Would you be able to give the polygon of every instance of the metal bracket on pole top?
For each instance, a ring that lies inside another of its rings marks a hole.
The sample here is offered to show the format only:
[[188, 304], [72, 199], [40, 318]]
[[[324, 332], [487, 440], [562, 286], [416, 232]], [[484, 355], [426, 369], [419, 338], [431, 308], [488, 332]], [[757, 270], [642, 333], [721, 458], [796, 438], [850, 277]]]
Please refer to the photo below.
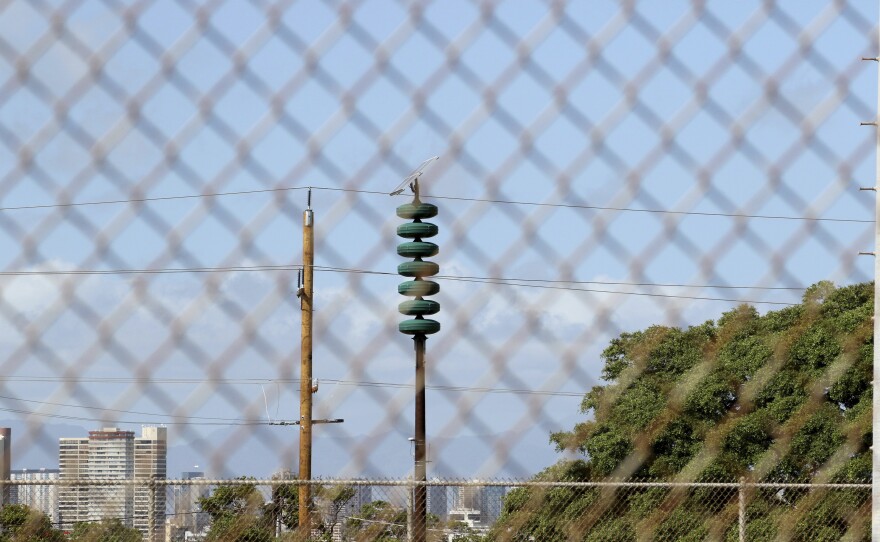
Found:
[[[340, 418], [335, 419], [314, 419], [310, 422], [313, 424], [331, 424], [344, 423], [344, 419]], [[302, 425], [300, 420], [295, 421], [284, 421], [270, 422], [269, 425], [287, 426], [291, 426]]]

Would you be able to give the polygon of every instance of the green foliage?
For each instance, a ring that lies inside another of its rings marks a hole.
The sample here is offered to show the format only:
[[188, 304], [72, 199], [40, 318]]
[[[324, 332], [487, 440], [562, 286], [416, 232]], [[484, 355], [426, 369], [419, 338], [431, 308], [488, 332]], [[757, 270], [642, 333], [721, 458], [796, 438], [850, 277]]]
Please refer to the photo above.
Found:
[[48, 517], [44, 514], [24, 505], [14, 504], [8, 504], [0, 508], [0, 542], [36, 542], [40, 541], [61, 542], [65, 540], [63, 533], [53, 527]]
[[772, 355], [772, 351], [762, 338], [754, 335], [745, 334], [733, 338], [721, 347], [718, 357], [719, 366], [737, 378], [744, 381], [753, 378], [759, 369], [765, 365]]
[[[299, 509], [299, 486], [295, 484], [280, 484], [273, 487], [269, 499], [251, 483], [220, 485], [210, 495], [199, 499], [200, 508], [211, 516], [211, 527], [206, 538], [207, 542], [264, 542], [275, 540], [276, 530], [289, 531], [281, 536], [281, 540], [302, 540], [297, 532]], [[321, 509], [322, 513], [312, 515], [312, 529], [314, 534], [307, 540], [314, 542], [331, 540], [334, 529], [342, 520], [340, 513], [355, 494], [354, 488], [347, 486], [313, 486], [312, 493], [314, 500], [311, 504], [311, 510]], [[238, 479], [246, 482], [251, 479], [243, 477]], [[405, 511], [402, 522], [405, 526]]]
[[812, 373], [825, 367], [833, 361], [841, 352], [841, 346], [836, 337], [836, 332], [823, 322], [813, 326], [795, 340], [790, 352], [789, 361], [790, 366], [796, 370], [806, 370]]
[[[236, 485], [228, 484], [219, 486], [208, 496], [199, 498], [200, 509], [211, 516], [211, 527], [206, 538], [208, 542], [218, 541], [229, 542], [262, 542], [274, 539], [275, 523], [279, 515], [283, 515], [288, 522], [292, 521], [289, 510], [283, 510], [282, 496], [293, 497], [290, 493], [276, 492], [276, 498], [267, 504], [264, 497], [253, 484]], [[248, 480], [243, 477], [239, 480]], [[279, 486], [284, 487], [296, 487], [292, 486]]]
[[359, 519], [351, 519], [349, 527], [349, 533], [354, 540], [367, 540], [379, 542], [387, 542], [404, 540], [406, 536], [406, 525], [407, 519], [405, 510], [393, 506], [386, 501], [378, 500], [364, 505], [360, 512]]
[[81, 542], [103, 542], [107, 541], [120, 542], [141, 542], [143, 539], [139, 530], [125, 526], [120, 519], [110, 519], [97, 522], [83, 522], [75, 524], [70, 540]]
[[292, 530], [296, 528], [299, 524], [299, 487], [292, 484], [280, 485], [272, 487], [272, 493], [271, 500], [264, 505], [263, 511], [269, 522], [273, 525], [279, 523], [287, 529]]
[[[618, 474], [623, 464], [629, 476], [671, 479], [684, 474], [699, 481], [735, 481], [742, 477], [752, 480], [808, 481], [819, 475], [843, 482], [863, 482], [870, 474], [873, 283], [836, 288], [829, 282], [820, 282], [805, 290], [802, 304], [763, 314], [744, 304], [721, 315], [719, 319], [685, 329], [658, 326], [619, 335], [602, 351], [604, 384], [587, 391], [580, 407], [586, 418], [571, 430], [550, 436], [559, 449], [577, 450], [585, 456], [581, 461], [563, 461], [537, 476], [543, 480], [588, 480]], [[644, 536], [640, 521], [654, 521], [653, 538], [674, 540], [737, 539], [729, 519], [718, 520], [736, 506], [736, 492], [722, 493], [714, 489], [691, 490], [667, 503], [668, 489], [653, 489], [613, 492], [601, 518], [593, 518], [578, 540], [634, 540]], [[812, 501], [806, 491], [762, 492], [748, 503], [754, 522], [748, 526], [747, 540], [772, 540], [781, 535], [780, 522], [787, 521], [785, 535], [794, 540], [840, 539], [849, 515], [866, 501], [864, 490]], [[506, 540], [570, 540], [572, 525], [593, 513], [590, 507], [598, 497], [597, 490], [540, 491], [522, 488], [510, 492], [493, 536], [503, 533]]]

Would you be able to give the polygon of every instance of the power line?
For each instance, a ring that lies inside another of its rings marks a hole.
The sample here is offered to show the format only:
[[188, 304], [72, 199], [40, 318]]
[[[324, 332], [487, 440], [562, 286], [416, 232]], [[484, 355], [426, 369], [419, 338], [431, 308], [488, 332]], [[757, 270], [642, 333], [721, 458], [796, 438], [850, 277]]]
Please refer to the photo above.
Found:
[[[115, 423], [126, 424], [155, 425], [194, 425], [217, 426], [243, 426], [272, 425], [267, 421], [252, 421], [244, 420], [223, 422], [199, 421], [168, 421], [146, 420], [116, 420]], [[105, 422], [107, 418], [101, 418], [50, 413], [45, 413], [26, 410], [0, 407], [0, 412], [4, 412], [57, 419], [80, 421]], [[151, 414], [160, 418], [170, 416], [163, 414]], [[72, 405], [68, 405], [72, 408], [88, 408]]]
[[509, 282], [486, 280], [455, 278], [446, 277], [446, 280], [488, 284], [492, 284], [530, 288], [571, 291], [626, 295], [660, 298], [681, 299], [728, 302], [744, 304], [763, 304], [785, 306], [793, 306], [798, 304], [796, 303], [775, 301], [767, 301], [747, 300], [702, 296], [695, 296], [638, 292], [624, 292], [608, 290], [585, 288], [579, 288], [534, 284], [524, 284]]
[[[49, 382], [115, 384], [234, 384], [282, 384], [301, 383], [300, 379], [287, 378], [275, 379], [271, 378], [231, 379], [204, 379], [198, 378], [184, 379], [180, 378], [168, 379], [120, 377], [90, 378], [63, 377], [13, 376], [3, 376], [3, 380], [11, 382], [23, 382], [38, 383]], [[575, 392], [506, 388], [476, 387], [448, 385], [427, 385], [426, 389], [438, 391], [488, 393], [486, 394], [508, 394], [583, 398], [584, 392]], [[321, 378], [321, 382], [346, 386], [403, 389], [412, 388], [414, 384], [370, 381], [357, 381]], [[225, 420], [240, 421], [235, 419], [184, 416], [180, 418], [195, 418], [213, 420]], [[119, 410], [118, 412], [152, 415], [158, 414]], [[53, 403], [45, 403], [60, 406], [78, 407], [75, 405], [64, 405]], [[25, 400], [12, 397], [0, 397], [15, 400]], [[39, 403], [43, 402], [31, 400], [27, 402]], [[110, 410], [96, 407], [90, 407], [100, 410]]]
[[63, 270], [0, 271], [0, 276], [27, 276], [104, 275], [151, 274], [207, 273], [226, 272], [284, 271], [303, 269], [301, 265], [262, 265], [260, 266], [231, 266], [209, 267], [168, 268], [156, 269], [113, 269], [103, 270], [99, 269], [85, 270]]
[[[434, 279], [467, 280], [471, 279], [476, 280], [507, 282], [542, 283], [555, 284], [584, 284], [652, 287], [670, 287], [712, 289], [743, 289], [766, 290], [797, 291], [806, 291], [805, 287], [744, 286], [703, 284], [661, 283], [614, 281], [546, 279], [509, 277], [488, 277], [461, 275], [444, 275], [440, 274], [432, 277]], [[399, 276], [398, 273], [325, 266], [314, 266], [315, 270], [338, 272]]]
[[[547, 289], [664, 298], [716, 301], [736, 303], [761, 304], [792, 306], [798, 304], [789, 302], [748, 300], [702, 296], [640, 292], [630, 292], [589, 288], [563, 287], [559, 284], [587, 284], [633, 286], [708, 288], [771, 290], [803, 290], [803, 288], [784, 287], [692, 285], [655, 283], [635, 283], [604, 281], [572, 281], [556, 280], [440, 275], [433, 278], [454, 281], [531, 288]], [[0, 276], [50, 276], [155, 274], [237, 272], [278, 271], [290, 271], [302, 269], [302, 265], [266, 265], [256, 266], [203, 267], [185, 268], [150, 269], [79, 270], [1, 271]], [[392, 276], [398, 275], [391, 272], [318, 266], [314, 266], [314, 270], [332, 272]]]
[[[289, 424], [269, 421], [185, 415], [177, 415], [120, 409], [25, 399], [0, 395], [0, 399], [42, 405], [136, 415], [148, 416], [156, 418], [171, 418], [171, 421], [149, 420], [117, 420], [116, 423], [137, 424], [232, 426], [285, 425]], [[181, 383], [186, 382], [195, 383], [212, 382], [198, 379], [121, 379], [111, 378], [79, 379], [56, 377], [22, 377], [10, 376], [3, 379], [7, 381], [26, 382], [70, 382], [113, 383]], [[508, 393], [520, 395], [538, 395], [581, 398], [584, 393], [576, 392], [499, 388], [483, 388], [459, 386], [428, 386], [430, 390], [493, 393]], [[25, 415], [68, 420], [105, 422], [105, 418], [100, 418], [52, 413], [46, 413], [20, 409], [0, 407], [0, 411]], [[412, 384], [324, 379], [324, 382], [368, 387], [412, 388]], [[245, 383], [284, 383], [299, 382], [299, 379], [241, 379]], [[235, 382], [231, 379], [221, 379], [225, 382]]]
[[[480, 198], [473, 198], [458, 196], [447, 196], [430, 194], [432, 198], [445, 200], [525, 206], [576, 209], [585, 210], [677, 215], [775, 220], [873, 224], [875, 220], [827, 217], [806, 217], [782, 215], [734, 213], [699, 211], [684, 211], [575, 204], [559, 202], [540, 202], [520, 200]], [[328, 191], [388, 196], [387, 192], [347, 188], [312, 186], [308, 187], [286, 187], [168, 196], [162, 196], [45, 204], [34, 204], [15, 206], [0, 207], [0, 211], [10, 211], [76, 207], [81, 206], [93, 206], [140, 203], [247, 195], [303, 190]]]
[[217, 421], [229, 421], [234, 422], [251, 421], [234, 418], [211, 417], [193, 416], [186, 416], [156, 413], [128, 410], [123, 410], [104, 407], [100, 407], [60, 403], [45, 401], [32, 400], [0, 395], [0, 399], [24, 402], [28, 403], [63, 407], [68, 408], [78, 408], [88, 410], [94, 410], [106, 412], [152, 416], [161, 417], [168, 417], [178, 419], [191, 419]]

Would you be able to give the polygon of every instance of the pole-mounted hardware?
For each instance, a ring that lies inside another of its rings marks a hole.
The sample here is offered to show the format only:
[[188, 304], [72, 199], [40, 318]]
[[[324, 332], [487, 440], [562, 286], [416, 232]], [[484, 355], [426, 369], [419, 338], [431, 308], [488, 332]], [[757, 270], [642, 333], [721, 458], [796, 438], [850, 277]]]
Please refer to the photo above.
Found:
[[[411, 279], [398, 285], [398, 293], [414, 298], [398, 304], [399, 312], [412, 318], [399, 323], [399, 332], [413, 336], [415, 351], [415, 423], [413, 443], [414, 447], [414, 481], [426, 482], [426, 449], [425, 356], [427, 336], [440, 331], [440, 322], [424, 317], [436, 314], [440, 309], [439, 303], [424, 297], [437, 294], [440, 288], [437, 283], [426, 279], [439, 273], [439, 264], [425, 260], [439, 253], [438, 245], [423, 239], [434, 237], [438, 232], [437, 225], [422, 220], [438, 216], [437, 206], [420, 201], [419, 179], [426, 168], [438, 158], [434, 157], [424, 162], [393, 191], [391, 195], [401, 194], [408, 184], [413, 193], [413, 201], [397, 207], [397, 215], [401, 218], [413, 221], [398, 226], [397, 235], [408, 240], [398, 245], [397, 254], [414, 260], [398, 264], [398, 274]], [[411, 488], [413, 507], [411, 541], [416, 542], [425, 542], [427, 535], [427, 489], [423, 484]]]

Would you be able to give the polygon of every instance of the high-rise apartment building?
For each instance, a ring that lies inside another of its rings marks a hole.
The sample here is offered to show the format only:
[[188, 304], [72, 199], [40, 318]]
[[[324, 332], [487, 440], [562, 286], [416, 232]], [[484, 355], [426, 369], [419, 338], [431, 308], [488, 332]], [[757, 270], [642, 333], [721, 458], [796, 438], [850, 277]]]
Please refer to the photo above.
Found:
[[[154, 480], [167, 478], [167, 429], [163, 427], [144, 427], [140, 438], [134, 438], [134, 478], [140, 480]], [[136, 485], [134, 489], [134, 511], [133, 526], [146, 535], [149, 531], [149, 525], [153, 525], [154, 531], [153, 540], [160, 540], [164, 528], [166, 504], [166, 486]]]
[[[134, 432], [121, 430], [116, 428], [105, 428], [102, 430], [89, 432], [86, 474], [88, 479], [128, 480], [134, 476]], [[105, 518], [121, 518], [125, 526], [132, 526], [133, 506], [133, 487], [126, 485], [96, 484], [88, 488], [88, 521], [98, 521]]]
[[[173, 492], [174, 524], [193, 533], [198, 533], [208, 526], [210, 518], [209, 514], [200, 511], [199, 498], [207, 496], [211, 489], [206, 485], [184, 484], [175, 487]], [[204, 472], [198, 471], [187, 471], [181, 473], [181, 480], [190, 481], [205, 480]]]
[[[166, 478], [167, 428], [144, 426], [141, 437], [135, 439], [134, 432], [111, 427], [89, 432], [89, 438], [62, 438], [59, 442], [59, 468], [61, 480], [84, 480], [84, 485], [62, 486], [59, 492], [59, 521], [63, 530], [72, 530], [75, 523], [82, 521], [95, 521], [108, 518], [119, 518], [125, 526], [138, 528], [149, 541], [149, 527], [151, 520], [156, 530], [153, 539], [158, 539], [165, 520], [165, 486], [151, 486], [145, 481]], [[145, 484], [96, 484], [87, 482], [101, 480], [143, 480]]]
[[500, 516], [503, 508], [504, 499], [507, 493], [508, 487], [502, 486], [487, 486], [483, 488], [480, 510], [481, 512], [481, 519], [483, 526], [488, 527], [493, 526]]
[[[432, 485], [427, 487], [427, 509], [428, 513], [434, 515], [441, 521], [446, 521], [449, 511], [449, 505], [452, 500], [449, 496], [451, 488], [445, 485]], [[435, 478], [431, 481], [441, 481]]]
[[[35, 510], [42, 512], [48, 516], [53, 524], [59, 521], [58, 504], [58, 485], [11, 485], [11, 499], [13, 503], [25, 505]], [[11, 470], [10, 480], [17, 480], [33, 482], [42, 480], [53, 481], [59, 479], [60, 469], [38, 469]]]
[[[66, 481], [84, 480], [88, 478], [89, 438], [60, 438], [59, 443], [59, 480]], [[88, 521], [88, 502], [89, 487], [85, 485], [63, 485], [58, 488], [59, 510], [59, 516], [58, 521], [62, 530], [71, 532], [75, 523], [84, 521]]]

